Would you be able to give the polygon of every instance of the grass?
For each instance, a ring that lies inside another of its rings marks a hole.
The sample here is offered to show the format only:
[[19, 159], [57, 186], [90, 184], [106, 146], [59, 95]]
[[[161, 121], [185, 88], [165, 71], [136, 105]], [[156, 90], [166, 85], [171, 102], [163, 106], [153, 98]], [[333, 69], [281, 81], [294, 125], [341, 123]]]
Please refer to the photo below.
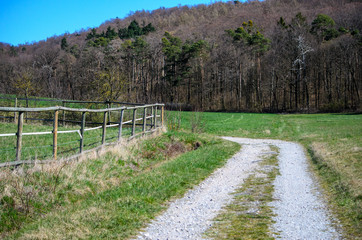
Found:
[[[18, 107], [40, 108], [49, 107], [59, 106], [63, 106], [71, 108], [77, 108], [100, 109], [106, 108], [109, 106], [105, 104], [91, 103], [66, 102], [64, 106], [62, 100], [48, 98], [28, 97], [35, 100], [28, 100], [28, 106], [25, 100], [17, 100], [16, 105]], [[45, 119], [45, 121], [35, 121], [41, 123], [48, 122], [53, 119], [53, 112], [33, 112], [31, 113], [25, 113], [24, 118], [35, 119]], [[15, 100], [16, 96], [12, 95], [0, 94], [0, 107], [15, 107]], [[14, 112], [0, 112], [0, 119], [4, 119], [8, 121], [14, 121]], [[81, 119], [81, 114], [72, 112], [65, 112], [65, 120], [70, 120]], [[119, 104], [113, 104], [112, 107], [119, 107]], [[101, 115], [96, 117], [96, 119], [102, 119]], [[59, 115], [59, 120], [61, 120], [63, 116]], [[11, 98], [9, 99], [2, 99], [4, 98]], [[33, 123], [35, 122], [31, 120], [29, 120]]]
[[[173, 198], [181, 196], [185, 191], [204, 179], [217, 168], [223, 165], [228, 158], [241, 147], [237, 144], [225, 141], [208, 136], [199, 136], [191, 133], [177, 132], [170, 132], [153, 139], [140, 142], [106, 154], [103, 157], [63, 166], [54, 166], [47, 170], [33, 168], [25, 171], [28, 177], [21, 177], [24, 172], [16, 174], [2, 173], [8, 179], [5, 187], [3, 180], [0, 184], [3, 193], [1, 209], [3, 238], [12, 239], [60, 239], [74, 238], [113, 239], [124, 239], [136, 235], [139, 229], [163, 210], [167, 206], [167, 202]], [[24, 205], [16, 192], [32, 191], [30, 205], [27, 211], [19, 209], [19, 205]], [[15, 184], [21, 179], [28, 179], [24, 184]], [[11, 186], [18, 187], [18, 191], [11, 190]]]
[[271, 149], [275, 151], [275, 154], [265, 157], [259, 165], [258, 170], [249, 176], [238, 190], [233, 193], [234, 197], [233, 202], [227, 206], [223, 208], [222, 212], [214, 219], [215, 223], [213, 225], [205, 234], [208, 238], [215, 239], [274, 239], [269, 228], [273, 221], [272, 218], [273, 214], [271, 208], [268, 204], [274, 199], [272, 197], [274, 189], [273, 182], [277, 174], [279, 174], [278, 168], [277, 153], [278, 149], [271, 145]]
[[[23, 135], [21, 159], [24, 160], [40, 160], [49, 159], [52, 157], [53, 145], [53, 134], [48, 134], [46, 135]], [[80, 130], [80, 126], [76, 123], [63, 125], [62, 120], [62, 114], [59, 114], [58, 141], [58, 157], [66, 157], [79, 153], [80, 137], [78, 132], [70, 133], [59, 133], [60, 131], [75, 130]], [[0, 137], [0, 163], [5, 162], [14, 161], [16, 154], [16, 136], [9, 136], [7, 137]], [[42, 132], [52, 132], [53, 130], [52, 122], [44, 122], [37, 120], [29, 120], [23, 127], [23, 133]], [[102, 128], [90, 131], [85, 131], [84, 136], [84, 151], [101, 145], [102, 133]], [[88, 113], [86, 116], [86, 129], [102, 125], [103, 119], [103, 113]], [[0, 134], [7, 133], [17, 133], [17, 124], [14, 123], [0, 122]], [[106, 143], [118, 141], [118, 126], [109, 128], [106, 129]], [[81, 120], [81, 113], [70, 112], [66, 117], [66, 119]], [[114, 122], [119, 122], [120, 112], [112, 112], [109, 121]], [[122, 135], [126, 137], [131, 136], [131, 130], [129, 126], [123, 126]], [[128, 110], [124, 112], [124, 121], [131, 119], [132, 110]], [[136, 126], [135, 132], [137, 133], [141, 132], [141, 126]], [[137, 119], [141, 117], [142, 112], [138, 111]], [[92, 122], [96, 122], [98, 124], [89, 124]], [[33, 116], [29, 113], [30, 118], [35, 116]], [[149, 119], [147, 123], [149, 124], [151, 120]]]
[[191, 130], [191, 123], [197, 114], [201, 115], [202, 120], [201, 123], [203, 132], [213, 135], [258, 138], [282, 139], [301, 143], [308, 150], [317, 174], [320, 178], [334, 211], [344, 227], [345, 238], [349, 239], [353, 239], [362, 235], [362, 160], [362, 114], [290, 114], [286, 115], [278, 114], [221, 113], [168, 112], [167, 119], [174, 119], [176, 115], [181, 119], [179, 123], [181, 129]]
[[[52, 158], [53, 140], [53, 136], [49, 134], [47, 135], [23, 136], [22, 155], [21, 160], [42, 160]], [[53, 128], [52, 125], [55, 112], [49, 111], [47, 112], [33, 112], [25, 113], [24, 120], [25, 121], [23, 133], [40, 132], [52, 132]], [[80, 139], [79, 135], [76, 131], [75, 133], [58, 133], [58, 157], [67, 157], [75, 154], [79, 152]], [[16, 136], [9, 136], [7, 137], [0, 137], [0, 163], [12, 161], [15, 159], [16, 151]], [[59, 126], [58, 131], [67, 130], [79, 130], [82, 113], [78, 112], [66, 112], [61, 111], [59, 114]], [[8, 122], [14, 120], [14, 112], [0, 112], [0, 119], [4, 120], [0, 124], [0, 134], [7, 133], [17, 133], [17, 124]], [[101, 144], [102, 130], [85, 131], [84, 139], [84, 150], [91, 149]], [[31, 97], [38, 100], [40, 101], [29, 100], [29, 107], [48, 107], [62, 104], [61, 100]], [[103, 113], [87, 113], [86, 118], [87, 128], [97, 126], [101, 126], [103, 122]], [[106, 108], [107, 104], [81, 103], [66, 103], [66, 107], [75, 108], [82, 108], [95, 109]], [[14, 107], [15, 99], [15, 95], [6, 95], [0, 94], [0, 107]], [[106, 142], [113, 142], [117, 140], [118, 136], [118, 127], [107, 128], [107, 133]], [[108, 116], [108, 121], [114, 123], [119, 121], [120, 115], [120, 111], [113, 111]], [[123, 119], [124, 121], [132, 119], [132, 110], [125, 110]], [[26, 107], [26, 100], [18, 100], [17, 107]], [[123, 136], [130, 136], [130, 128], [124, 127]], [[141, 118], [142, 112], [138, 111], [136, 117]], [[139, 125], [136, 129], [136, 134], [141, 131]], [[111, 107], [120, 107], [117, 103]], [[1, 99], [1, 97], [13, 98], [11, 99]], [[147, 120], [149, 125], [151, 120]], [[65, 120], [65, 128], [63, 120]]]
[[[47, 98], [30, 96], [28, 102], [28, 107], [31, 108], [45, 107], [62, 106], [63, 103], [61, 99]], [[8, 94], [0, 94], [0, 106], [5, 107], [15, 107], [15, 98], [20, 98], [25, 98], [25, 96], [19, 96]], [[86, 103], [82, 103], [76, 102], [78, 103], [67, 102], [65, 107], [78, 108], [107, 108], [107, 104]], [[17, 99], [17, 107], [26, 107], [26, 100], [21, 100]], [[7, 98], [8, 99], [3, 99], [3, 98]]]
[[[0, 210], [2, 231], [9, 239], [18, 238], [128, 238], [135, 235], [140, 228], [163, 210], [169, 200], [182, 195], [186, 190], [204, 179], [216, 168], [222, 165], [228, 157], [238, 150], [238, 145], [213, 138], [220, 135], [241, 137], [281, 139], [299, 142], [309, 151], [314, 168], [320, 177], [330, 201], [345, 230], [345, 239], [354, 239], [361, 236], [361, 204], [362, 178], [361, 173], [362, 145], [362, 116], [345, 114], [283, 115], [271, 114], [168, 112], [167, 116], [169, 129], [178, 130], [163, 135], [159, 138], [128, 147], [124, 152], [115, 151], [100, 158], [91, 159], [72, 165], [57, 165], [41, 170], [38, 165], [33, 169], [6, 172], [2, 171], [1, 179], [8, 179], [6, 186], [4, 180], [0, 182]], [[259, 236], [268, 231], [265, 227], [271, 224], [267, 218], [263, 218], [266, 222], [251, 224], [250, 229], [262, 226]], [[249, 187], [258, 185], [261, 180], [254, 176], [248, 183]], [[260, 189], [253, 187], [254, 190], [271, 192], [270, 188]], [[1, 131], [11, 131], [11, 126], [4, 126]], [[263, 180], [260, 185], [267, 187], [269, 182]], [[39, 144], [34, 140], [30, 140], [28, 144]], [[37, 129], [45, 126], [26, 126]], [[238, 220], [231, 224], [238, 226]], [[189, 132], [204, 133], [200, 135]]]
[[[22, 160], [32, 160], [36, 159], [38, 160], [51, 159], [53, 152], [53, 137], [52, 133], [47, 135], [41, 135], [23, 136], [22, 147]], [[59, 158], [73, 155], [79, 153], [80, 139], [80, 135], [77, 132], [73, 133], [58, 133], [58, 156]], [[7, 137], [0, 137], [0, 163], [14, 161], [16, 153], [16, 136], [11, 136]], [[102, 129], [98, 129], [91, 131], [86, 131], [84, 134], [84, 150], [92, 149], [97, 146], [101, 145], [102, 133]], [[53, 130], [52, 126], [44, 125], [24, 124], [23, 133], [38, 132], [50, 132]], [[17, 125], [13, 123], [0, 123], [0, 133], [17, 133]], [[106, 138], [106, 142], [113, 142], [118, 140], [118, 127], [113, 127], [111, 128], [107, 128]], [[75, 130], [79, 130], [80, 128], [76, 126], [68, 126], [66, 127], [59, 127], [57, 131]], [[130, 136], [131, 132], [130, 128], [123, 128], [123, 136]]]

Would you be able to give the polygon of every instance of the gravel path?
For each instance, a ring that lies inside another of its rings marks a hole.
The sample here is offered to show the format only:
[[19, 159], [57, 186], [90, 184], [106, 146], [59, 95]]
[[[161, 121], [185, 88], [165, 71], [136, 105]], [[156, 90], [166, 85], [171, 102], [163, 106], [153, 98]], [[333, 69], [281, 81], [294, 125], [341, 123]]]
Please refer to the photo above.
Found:
[[264, 153], [269, 151], [269, 145], [275, 145], [280, 149], [279, 162], [281, 175], [276, 178], [274, 197], [276, 201], [272, 203], [276, 215], [275, 219], [276, 223], [272, 227], [275, 232], [279, 232], [280, 236], [274, 236], [283, 239], [338, 239], [339, 235], [333, 228], [326, 211], [324, 203], [318, 195], [317, 189], [307, 168], [307, 162], [302, 147], [297, 144], [275, 140], [261, 140], [225, 137], [225, 139], [239, 143], [243, 145], [242, 150], [232, 157], [225, 166], [217, 170], [207, 179], [193, 189], [187, 192], [183, 198], [175, 200], [164, 213], [156, 218], [136, 239], [182, 240], [189, 239], [195, 240], [202, 239], [202, 234], [212, 225], [212, 219], [216, 217], [221, 208], [232, 201], [231, 195], [256, 168]]

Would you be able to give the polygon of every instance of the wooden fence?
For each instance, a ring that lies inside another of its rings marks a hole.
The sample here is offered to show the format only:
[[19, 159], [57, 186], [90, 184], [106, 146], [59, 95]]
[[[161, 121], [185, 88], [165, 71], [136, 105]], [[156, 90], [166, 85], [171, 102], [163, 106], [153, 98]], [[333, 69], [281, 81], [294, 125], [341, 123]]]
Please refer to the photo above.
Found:
[[[21, 161], [22, 145], [22, 137], [26, 135], [40, 135], [53, 134], [53, 160], [57, 160], [58, 138], [58, 134], [65, 133], [72, 133], [77, 132], [80, 138], [79, 143], [79, 153], [83, 153], [84, 149], [84, 135], [85, 131], [90, 131], [98, 129], [102, 129], [101, 145], [104, 146], [106, 143], [107, 128], [112, 127], [118, 127], [118, 136], [117, 141], [122, 140], [122, 132], [123, 126], [128, 125], [131, 129], [131, 135], [129, 138], [131, 139], [138, 135], [155, 131], [156, 129], [164, 126], [164, 104], [151, 104], [147, 105], [144, 105], [128, 107], [123, 106], [123, 107], [99, 109], [85, 109], [71, 108], [60, 106], [55, 107], [37, 108], [2, 107], [0, 107], [0, 112], [13, 112], [17, 121], [17, 133], [12, 133], [0, 134], [0, 137], [16, 136], [16, 148], [15, 161], [0, 164], [0, 167], [4, 166], [19, 165], [25, 161]], [[35, 132], [25, 133], [23, 132], [24, 118], [24, 114], [32, 112], [53, 112], [53, 130], [44, 132]], [[76, 130], [58, 131], [59, 115], [60, 110], [63, 114], [64, 117], [65, 112], [72, 112], [81, 113], [80, 129]], [[102, 125], [86, 129], [86, 117], [87, 113], [99, 113], [103, 114], [103, 120]], [[117, 122], [107, 121], [107, 117], [114, 112], [118, 113], [119, 118]], [[126, 112], [129, 112], [130, 119], [125, 121], [124, 118]], [[140, 127], [141, 131], [136, 135], [136, 127]], [[141, 111], [141, 117], [137, 118], [137, 112]], [[147, 131], [147, 125], [149, 128]]]
[[[141, 106], [147, 104], [141, 103], [118, 102], [116, 101], [88, 101], [70, 100], [56, 99], [34, 98], [10, 97], [0, 96], [0, 106], [7, 107], [18, 107], [35, 108], [44, 107], [61, 106], [71, 108], [80, 108], [79, 106], [83, 107], [88, 108], [89, 105], [98, 109], [103, 108], [111, 108], [115, 106]], [[25, 112], [24, 120], [27, 122], [29, 121], [36, 120], [52, 121], [54, 119], [34, 118], [28, 117], [28, 112]], [[17, 112], [15, 112], [11, 115], [4, 116], [0, 115], [0, 119], [8, 119], [17, 122]], [[61, 122], [64, 126], [65, 123], [73, 123], [75, 122], [66, 118], [64, 110], [63, 115], [59, 117], [61, 117]]]

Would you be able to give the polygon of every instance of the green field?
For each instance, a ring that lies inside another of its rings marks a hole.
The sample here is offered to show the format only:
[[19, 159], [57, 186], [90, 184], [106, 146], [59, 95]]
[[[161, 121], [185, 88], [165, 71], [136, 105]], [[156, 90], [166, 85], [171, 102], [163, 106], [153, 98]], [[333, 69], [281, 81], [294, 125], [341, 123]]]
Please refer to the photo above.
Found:
[[[35, 97], [32, 96], [28, 98], [28, 102], [26, 101], [24, 96], [20, 96], [4, 94], [0, 94], [0, 106], [3, 107], [15, 107], [15, 104], [17, 107], [21, 107], [38, 108], [44, 107], [63, 106], [73, 108], [90, 108], [92, 109], [107, 108], [107, 104], [84, 103], [76, 102], [71, 102], [71, 100], [64, 100], [69, 102], [64, 103], [62, 99], [47, 98], [43, 98]], [[15, 98], [18, 98], [16, 102]]]
[[192, 122], [198, 119], [199, 131], [217, 136], [229, 136], [253, 138], [262, 138], [279, 139], [298, 142], [302, 143], [308, 150], [312, 150], [323, 158], [326, 164], [342, 175], [348, 183], [351, 188], [355, 196], [362, 196], [362, 160], [362, 114], [292, 114], [288, 115], [276, 114], [256, 114], [234, 113], [214, 113], [168, 112], [168, 120], [173, 121], [171, 120], [181, 114], [181, 129], [191, 130]]
[[[51, 133], [46, 135], [41, 135], [23, 136], [21, 158], [23, 160], [38, 160], [51, 159], [53, 152], [53, 136]], [[80, 139], [79, 133], [76, 132], [72, 133], [58, 133], [58, 158], [67, 157], [79, 153]], [[0, 163], [14, 161], [16, 154], [16, 136], [9, 136], [5, 137], [0, 137]], [[91, 149], [101, 145], [102, 137], [102, 129], [98, 129], [91, 131], [86, 131], [84, 134], [84, 150]], [[53, 130], [52, 126], [25, 124], [23, 131], [24, 133], [41, 132], [50, 132]], [[17, 125], [13, 123], [0, 123], [0, 133], [17, 133]], [[118, 140], [118, 127], [113, 127], [111, 128], [107, 128], [106, 138], [106, 142], [114, 142]], [[73, 126], [66, 127], [59, 127], [57, 131], [79, 130], [81, 127]], [[123, 136], [128, 137], [131, 135], [131, 128], [123, 128]]]
[[190, 130], [193, 128], [197, 131], [206, 133], [217, 136], [230, 136], [252, 138], [262, 138], [279, 139], [298, 142], [302, 144], [306, 148], [313, 163], [312, 165], [320, 178], [322, 183], [325, 187], [326, 193], [329, 197], [330, 202], [339, 218], [345, 227], [346, 235], [353, 239], [357, 236], [362, 236], [362, 160], [362, 114], [259, 114], [237, 113], [207, 113], [179, 112], [168, 112], [167, 119], [168, 117], [169, 127]]
[[[124, 239], [133, 236], [143, 226], [165, 208], [165, 204], [171, 199], [182, 195], [185, 191], [205, 178], [239, 149], [238, 145], [215, 138], [215, 136], [228, 136], [281, 139], [298, 142], [304, 145], [309, 154], [313, 167], [320, 179], [332, 208], [343, 224], [348, 240], [361, 236], [361, 198], [362, 120], [362, 115], [344, 114], [285, 115], [277, 114], [213, 113], [167, 112], [167, 124], [170, 131], [156, 138], [137, 142], [120, 149], [115, 149], [102, 157], [64, 166], [55, 166], [43, 171], [31, 168], [26, 171], [26, 178], [10, 175], [5, 171], [2, 176], [13, 176], [0, 183], [0, 192], [11, 186], [20, 188], [9, 197], [2, 195], [0, 213], [2, 220], [1, 232], [10, 239], [21, 238], [35, 239], [42, 238], [117, 238]], [[33, 191], [29, 212], [21, 212], [16, 206], [21, 206], [21, 193], [25, 194], [30, 185]], [[4, 131], [10, 131], [10, 127], [4, 126]], [[13, 182], [24, 182], [20, 186]], [[27, 126], [37, 128], [44, 126]], [[12, 230], [14, 234], [8, 235]]]

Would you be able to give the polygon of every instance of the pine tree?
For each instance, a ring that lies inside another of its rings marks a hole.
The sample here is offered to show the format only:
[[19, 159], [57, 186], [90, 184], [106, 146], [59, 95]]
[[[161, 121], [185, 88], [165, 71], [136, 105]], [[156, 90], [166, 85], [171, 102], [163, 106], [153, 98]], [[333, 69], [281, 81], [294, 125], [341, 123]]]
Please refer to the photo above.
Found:
[[66, 50], [68, 47], [68, 45], [67, 40], [64, 36], [61, 41], [61, 48], [62, 50]]
[[334, 38], [336, 38], [341, 34], [333, 27], [335, 26], [335, 22], [332, 18], [327, 15], [323, 14], [318, 14], [316, 18], [313, 20], [311, 29], [311, 33], [316, 35], [319, 39], [319, 40], [324, 41], [322, 40], [328, 41]]

